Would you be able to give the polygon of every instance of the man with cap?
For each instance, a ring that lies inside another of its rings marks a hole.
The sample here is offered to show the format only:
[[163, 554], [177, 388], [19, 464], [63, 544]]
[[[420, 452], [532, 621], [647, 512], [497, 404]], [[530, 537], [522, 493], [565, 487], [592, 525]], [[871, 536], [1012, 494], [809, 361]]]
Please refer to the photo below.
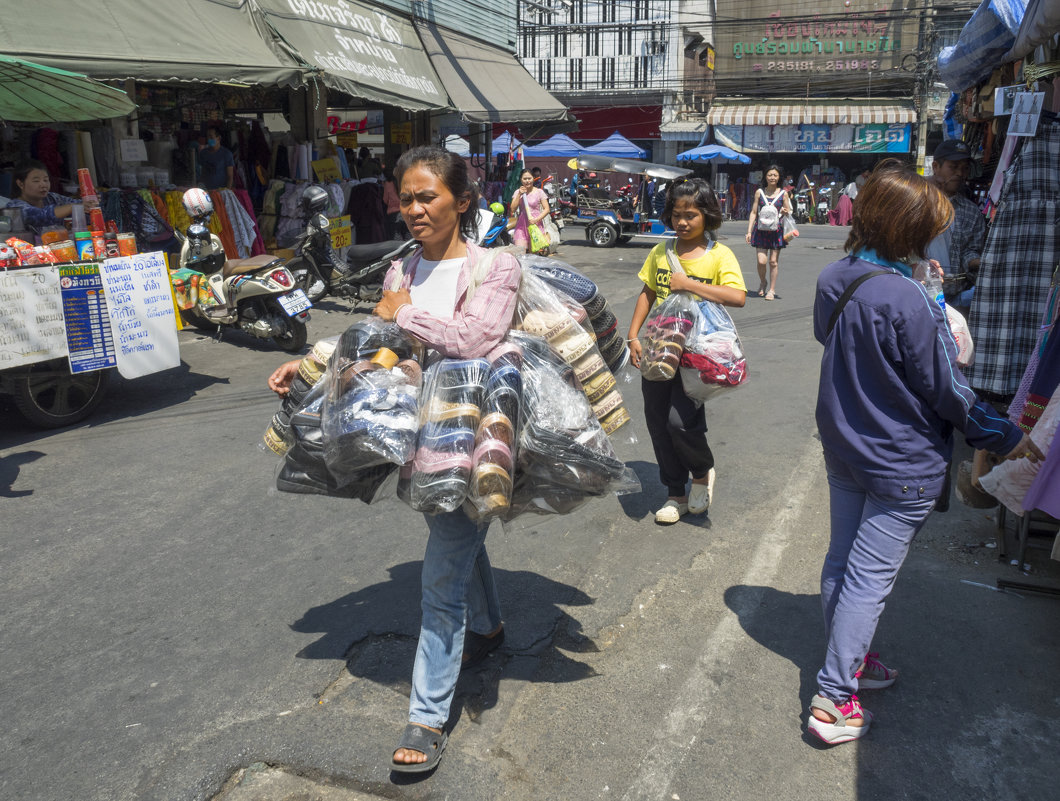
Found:
[[[971, 147], [965, 142], [953, 139], [944, 141], [935, 149], [932, 181], [950, 200], [954, 208], [954, 220], [950, 227], [929, 244], [927, 254], [929, 258], [937, 260], [946, 274], [966, 273], [974, 277], [979, 269], [981, 252], [985, 238], [985, 218], [975, 203], [968, 198], [964, 191], [971, 164]], [[957, 296], [946, 299], [955, 306], [966, 307], [970, 305], [970, 292], [960, 292]], [[970, 281], [958, 287], [962, 289], [972, 286]]]

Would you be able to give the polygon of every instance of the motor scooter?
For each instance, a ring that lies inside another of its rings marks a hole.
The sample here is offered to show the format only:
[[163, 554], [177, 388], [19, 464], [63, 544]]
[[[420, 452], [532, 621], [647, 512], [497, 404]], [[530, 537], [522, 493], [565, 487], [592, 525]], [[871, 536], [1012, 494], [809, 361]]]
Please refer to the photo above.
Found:
[[815, 224], [824, 224], [828, 223], [828, 213], [831, 207], [831, 196], [834, 189], [834, 181], [827, 186], [821, 187], [818, 192], [818, 200], [816, 208]]
[[801, 224], [809, 222], [809, 198], [806, 191], [800, 191], [795, 194], [795, 205], [793, 211], [793, 215], [796, 223]]
[[281, 259], [267, 255], [231, 260], [226, 259], [221, 240], [206, 227], [214, 210], [209, 195], [203, 189], [193, 188], [184, 193], [183, 204], [192, 221], [185, 232], [174, 231], [181, 244], [179, 266], [202, 274], [202, 279], [191, 283], [192, 308], [181, 310], [181, 320], [199, 329], [220, 331], [226, 328], [241, 330], [261, 339], [272, 339], [277, 346], [288, 352], [299, 352], [306, 344], [308, 311], [312, 304], [303, 291], [295, 285], [294, 278]]
[[330, 222], [323, 212], [329, 201], [328, 193], [319, 186], [312, 185], [305, 188], [300, 202], [306, 227], [295, 243], [296, 254], [287, 265], [299, 287], [304, 291], [311, 302], [316, 303], [328, 295], [355, 301], [378, 302], [382, 297], [383, 279], [393, 260], [402, 257], [417, 244], [412, 240], [404, 241], [386, 240], [378, 243], [354, 244], [347, 248], [345, 265], [335, 260], [330, 231]]

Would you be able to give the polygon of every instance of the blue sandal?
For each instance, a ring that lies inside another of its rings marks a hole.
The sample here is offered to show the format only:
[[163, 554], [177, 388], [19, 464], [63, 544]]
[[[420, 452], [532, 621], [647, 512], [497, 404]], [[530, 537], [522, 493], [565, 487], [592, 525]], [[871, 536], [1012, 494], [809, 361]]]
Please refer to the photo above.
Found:
[[439, 763], [443, 752], [447, 744], [447, 734], [443, 731], [439, 733], [420, 725], [410, 723], [406, 727], [394, 753], [400, 749], [414, 750], [427, 755], [426, 761], [418, 763], [397, 763], [392, 756], [391, 771], [403, 773], [414, 773], [427, 772], [434, 769]]

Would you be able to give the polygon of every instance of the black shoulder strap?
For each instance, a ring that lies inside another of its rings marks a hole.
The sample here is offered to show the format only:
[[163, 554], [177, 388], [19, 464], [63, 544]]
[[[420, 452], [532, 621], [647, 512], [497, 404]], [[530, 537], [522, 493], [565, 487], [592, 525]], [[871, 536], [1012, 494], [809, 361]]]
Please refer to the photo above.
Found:
[[886, 269], [879, 269], [863, 274], [849, 284], [838, 300], [834, 308], [829, 320], [826, 331], [826, 337], [831, 333], [838, 321], [840, 314], [858, 287], [867, 280], [873, 277], [886, 274], [891, 274], [893, 271]]

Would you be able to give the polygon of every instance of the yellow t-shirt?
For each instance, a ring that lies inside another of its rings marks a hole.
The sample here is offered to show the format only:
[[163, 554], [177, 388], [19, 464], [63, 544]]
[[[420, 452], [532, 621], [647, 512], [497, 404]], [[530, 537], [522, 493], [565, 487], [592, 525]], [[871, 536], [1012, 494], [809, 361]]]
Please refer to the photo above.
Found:
[[[734, 287], [746, 292], [746, 288], [739, 264], [732, 250], [726, 246], [715, 241], [707, 252], [699, 258], [688, 260], [679, 257], [679, 262], [688, 276], [705, 284]], [[638, 275], [640, 280], [656, 293], [656, 303], [660, 302], [670, 294], [669, 288], [671, 271], [665, 250], [666, 242], [657, 245], [652, 249]]]

